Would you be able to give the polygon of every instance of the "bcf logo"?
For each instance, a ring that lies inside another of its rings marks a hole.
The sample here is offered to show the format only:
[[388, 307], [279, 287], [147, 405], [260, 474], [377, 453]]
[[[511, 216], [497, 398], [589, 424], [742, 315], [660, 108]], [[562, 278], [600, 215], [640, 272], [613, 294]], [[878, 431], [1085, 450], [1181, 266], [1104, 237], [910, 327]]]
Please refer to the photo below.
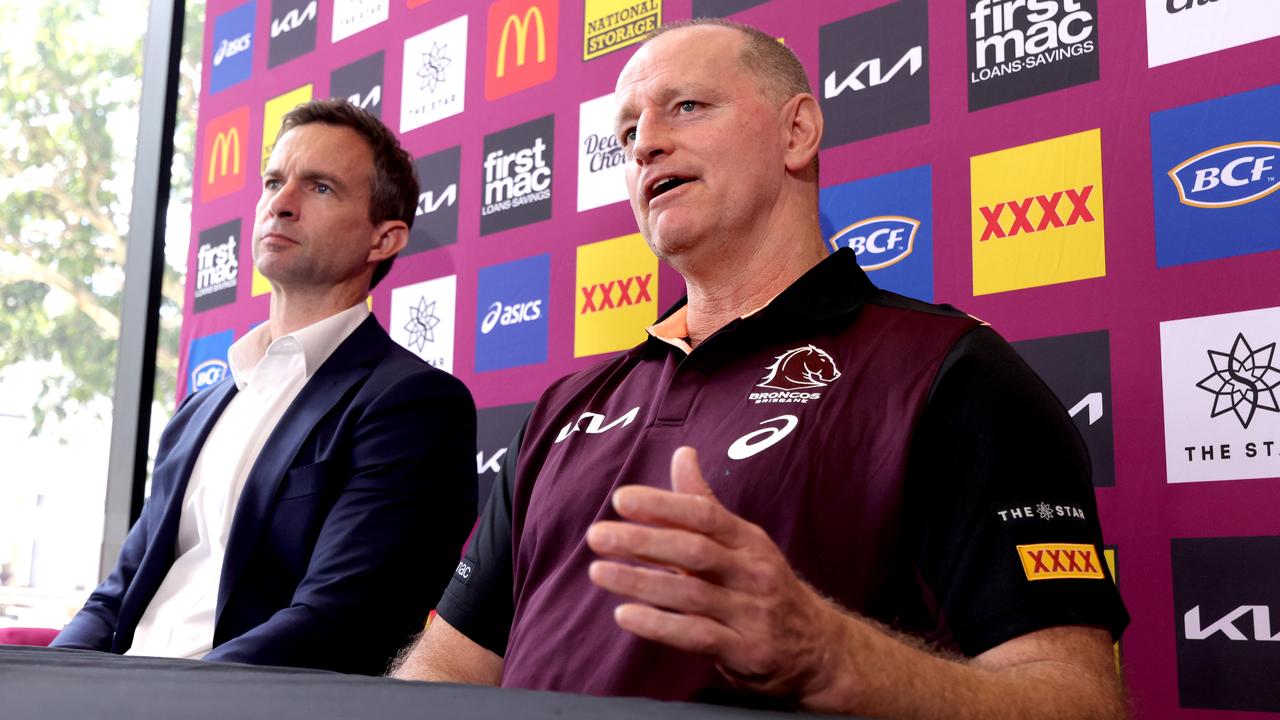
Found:
[[860, 266], [865, 270], [877, 270], [897, 263], [911, 254], [915, 236], [920, 226], [920, 220], [899, 216], [880, 216], [867, 219], [846, 227], [829, 240], [832, 251], [848, 246], [855, 252]]
[[501, 0], [490, 6], [487, 33], [485, 96], [487, 100], [493, 100], [551, 80], [556, 74], [556, 57], [558, 50], [558, 0]]
[[1280, 175], [1277, 171], [1276, 157], [1280, 152], [1280, 142], [1260, 141], [1235, 143], [1216, 148], [1194, 156], [1169, 171], [1169, 175], [1176, 186], [1181, 204], [1202, 208], [1223, 208], [1243, 205], [1265, 197], [1280, 189]]
[[233, 330], [221, 332], [193, 339], [189, 345], [187, 361], [187, 381], [184, 394], [199, 391], [218, 383], [229, 373], [226, 357], [233, 340]]
[[544, 254], [481, 269], [478, 275], [475, 366], [477, 373], [544, 362], [547, 357], [547, 350], [550, 255]]

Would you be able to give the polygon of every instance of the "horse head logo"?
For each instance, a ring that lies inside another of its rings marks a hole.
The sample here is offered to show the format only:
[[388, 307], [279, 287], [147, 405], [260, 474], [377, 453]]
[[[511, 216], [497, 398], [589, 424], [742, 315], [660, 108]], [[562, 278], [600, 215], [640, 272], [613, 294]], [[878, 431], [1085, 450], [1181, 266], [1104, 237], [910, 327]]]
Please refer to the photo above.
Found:
[[781, 390], [791, 390], [824, 387], [840, 377], [841, 373], [837, 369], [831, 356], [824, 351], [812, 345], [808, 345], [790, 350], [777, 357], [774, 363], [767, 368], [767, 374], [757, 387]]

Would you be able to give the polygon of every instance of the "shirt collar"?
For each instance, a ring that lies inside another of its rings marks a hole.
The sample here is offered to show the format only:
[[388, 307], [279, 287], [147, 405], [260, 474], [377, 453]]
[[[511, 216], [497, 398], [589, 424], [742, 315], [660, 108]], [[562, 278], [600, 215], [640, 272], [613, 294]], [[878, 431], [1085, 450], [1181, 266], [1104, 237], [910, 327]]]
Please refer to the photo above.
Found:
[[[855, 311], [878, 290], [857, 263], [855, 254], [850, 248], [841, 248], [813, 267], [763, 306], [746, 314], [743, 318], [758, 316], [762, 321], [787, 324], [815, 319], [821, 320]], [[687, 321], [687, 297], [683, 297], [654, 324], [646, 329], [651, 337], [689, 353]]]
[[338, 347], [370, 314], [366, 302], [362, 301], [345, 310], [279, 338], [272, 339], [268, 322], [260, 324], [232, 345], [228, 352], [228, 365], [238, 389], [242, 390], [251, 381], [253, 372], [268, 353], [302, 352], [305, 376], [309, 379]]

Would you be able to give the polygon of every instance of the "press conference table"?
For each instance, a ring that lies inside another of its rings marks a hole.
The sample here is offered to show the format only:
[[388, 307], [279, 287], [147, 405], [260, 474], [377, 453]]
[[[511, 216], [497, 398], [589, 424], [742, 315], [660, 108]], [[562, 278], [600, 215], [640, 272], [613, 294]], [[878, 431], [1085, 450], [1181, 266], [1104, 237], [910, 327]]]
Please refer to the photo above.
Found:
[[657, 717], [675, 720], [768, 719], [785, 714], [688, 703], [671, 703], [629, 698], [609, 698], [444, 684], [416, 683], [292, 668], [268, 668], [198, 661], [126, 657], [83, 651], [0, 645], [0, 717], [5, 720], [66, 719], [142, 720], [270, 718], [274, 720], [316, 720], [362, 718], [456, 718], [482, 720], [521, 718], [556, 720], [618, 720]]

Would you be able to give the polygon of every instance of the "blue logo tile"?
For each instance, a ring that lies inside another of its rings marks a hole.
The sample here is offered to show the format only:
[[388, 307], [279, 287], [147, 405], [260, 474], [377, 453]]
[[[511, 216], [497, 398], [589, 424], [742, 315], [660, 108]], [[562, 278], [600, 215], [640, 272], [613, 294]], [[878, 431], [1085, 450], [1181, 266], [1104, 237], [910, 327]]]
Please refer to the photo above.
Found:
[[234, 334], [231, 329], [221, 332], [193, 339], [189, 346], [186, 383], [183, 395], [202, 390], [219, 382], [230, 374], [227, 358], [229, 348], [233, 342]]
[[851, 247], [856, 254], [860, 265], [878, 287], [929, 302], [933, 299], [932, 190], [930, 166], [922, 166], [898, 172], [855, 181], [823, 189], [820, 193], [820, 212], [822, 229], [830, 252], [842, 247]]
[[475, 362], [477, 372], [487, 371], [545, 362], [547, 357], [548, 314], [550, 255], [544, 254], [481, 269], [478, 275], [478, 293]]
[[1152, 114], [1151, 118], [1153, 175], [1157, 266], [1162, 267], [1280, 249], [1280, 194], [1280, 128], [1275, 119], [1280, 113], [1280, 85]]
[[212, 95], [248, 79], [252, 73], [253, 37], [256, 2], [249, 2], [216, 18], [212, 50], [210, 90]]

